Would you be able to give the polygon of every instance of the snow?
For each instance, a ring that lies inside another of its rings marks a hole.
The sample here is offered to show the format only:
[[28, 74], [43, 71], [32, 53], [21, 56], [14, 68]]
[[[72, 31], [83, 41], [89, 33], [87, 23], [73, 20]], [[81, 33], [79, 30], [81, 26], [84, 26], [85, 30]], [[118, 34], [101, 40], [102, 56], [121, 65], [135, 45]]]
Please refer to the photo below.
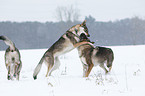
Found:
[[54, 71], [51, 76], [46, 78], [45, 76], [47, 69], [44, 63], [42, 67], [37, 80], [33, 80], [32, 74], [33, 74], [34, 69], [43, 55], [44, 53], [47, 49], [24, 50], [20, 50], [21, 55], [22, 63], [23, 64], [20, 76], [20, 81], [12, 80], [14, 81], [8, 81], [7, 78], [7, 71], [4, 62], [4, 51], [0, 51], [0, 96], [10, 96], [8, 95], [15, 96], [69, 96], [138, 96], [145, 96], [144, 90], [145, 88], [145, 54], [145, 45], [140, 45], [136, 46], [111, 46], [114, 52], [115, 59], [114, 59], [112, 71], [107, 75], [105, 75], [105, 72], [98, 66], [93, 68], [88, 78], [82, 78], [83, 74], [82, 65], [79, 59], [78, 54], [76, 49], [64, 55], [59, 57], [60, 59], [61, 65], [59, 69]]

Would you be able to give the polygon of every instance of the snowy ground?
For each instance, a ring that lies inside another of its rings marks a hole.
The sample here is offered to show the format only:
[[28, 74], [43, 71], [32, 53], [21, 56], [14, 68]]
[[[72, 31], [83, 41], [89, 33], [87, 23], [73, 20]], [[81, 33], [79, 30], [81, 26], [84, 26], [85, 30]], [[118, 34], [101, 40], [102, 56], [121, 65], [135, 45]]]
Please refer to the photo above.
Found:
[[139, 46], [122, 46], [110, 47], [112, 48], [114, 52], [115, 58], [113, 65], [112, 71], [106, 77], [104, 71], [98, 66], [93, 68], [93, 69], [89, 77], [90, 78], [83, 78], [82, 75], [82, 65], [79, 59], [76, 49], [60, 57], [61, 63], [61, 65], [59, 69], [53, 72], [51, 77], [47, 78], [45, 76], [46, 72], [46, 68], [45, 64], [43, 65], [41, 70], [38, 76], [38, 79], [34, 81], [32, 77], [33, 71], [36, 66], [44, 53], [47, 49], [31, 50], [20, 50], [23, 65], [20, 78], [20, 81], [8, 81], [7, 78], [7, 71], [4, 62], [4, 51], [0, 51], [0, 96], [10, 96], [8, 95], [15, 96], [138, 96], [145, 96], [145, 94], [143, 91], [145, 88], [145, 48], [144, 44]]

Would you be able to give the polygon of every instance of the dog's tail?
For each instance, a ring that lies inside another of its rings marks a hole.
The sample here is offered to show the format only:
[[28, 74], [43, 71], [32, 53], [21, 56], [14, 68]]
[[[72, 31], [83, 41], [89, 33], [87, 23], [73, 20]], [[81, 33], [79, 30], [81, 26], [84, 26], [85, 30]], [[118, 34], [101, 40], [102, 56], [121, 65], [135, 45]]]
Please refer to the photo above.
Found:
[[15, 50], [15, 45], [8, 37], [4, 36], [0, 36], [0, 40], [3, 40], [4, 41], [6, 45], [11, 46], [9, 47], [13, 50]]
[[34, 80], [37, 79], [37, 76], [40, 71], [40, 70], [42, 66], [42, 64], [44, 60], [44, 56], [43, 56], [36, 67], [34, 71], [33, 76]]

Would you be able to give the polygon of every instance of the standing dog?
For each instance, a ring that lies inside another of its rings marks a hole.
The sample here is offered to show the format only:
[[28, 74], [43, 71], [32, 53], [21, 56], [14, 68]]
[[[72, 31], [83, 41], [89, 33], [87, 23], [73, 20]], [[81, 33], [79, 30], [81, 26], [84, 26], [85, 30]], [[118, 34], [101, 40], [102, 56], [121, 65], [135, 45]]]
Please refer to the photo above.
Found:
[[4, 36], [0, 36], [0, 40], [2, 40], [6, 43], [5, 44], [9, 46], [6, 50], [5, 55], [5, 64], [8, 71], [7, 79], [9, 80], [13, 80], [14, 76], [18, 81], [19, 79], [19, 77], [22, 65], [21, 60], [20, 54], [19, 51], [15, 46], [15, 45], [8, 37]]
[[[86, 35], [82, 33], [80, 36], [80, 41], [88, 41], [88, 43], [84, 42], [80, 42], [74, 45], [74, 46], [78, 48], [78, 50], [79, 56], [83, 65], [83, 75], [84, 77], [88, 77], [93, 67], [94, 66], [98, 65], [105, 70], [106, 74], [107, 73], [111, 70], [112, 66], [112, 63], [114, 59], [114, 55], [112, 50], [110, 48], [100, 47], [94, 47], [92, 43], [86, 36]], [[108, 66], [109, 70], [106, 69], [104, 65], [106, 62], [107, 64], [107, 68]]]
[[79, 42], [80, 40], [80, 34], [84, 33], [87, 36], [89, 36], [87, 27], [86, 26], [86, 22], [85, 20], [82, 24], [78, 24], [72, 27], [57, 40], [44, 54], [40, 61], [36, 67], [34, 71], [33, 76], [34, 80], [37, 79], [37, 76], [41, 68], [43, 62], [45, 62], [47, 66], [47, 70], [46, 77], [49, 75], [50, 76], [53, 70], [57, 69], [60, 65], [60, 62], [58, 56], [62, 55], [74, 49], [75, 48], [74, 45], [75, 44]]

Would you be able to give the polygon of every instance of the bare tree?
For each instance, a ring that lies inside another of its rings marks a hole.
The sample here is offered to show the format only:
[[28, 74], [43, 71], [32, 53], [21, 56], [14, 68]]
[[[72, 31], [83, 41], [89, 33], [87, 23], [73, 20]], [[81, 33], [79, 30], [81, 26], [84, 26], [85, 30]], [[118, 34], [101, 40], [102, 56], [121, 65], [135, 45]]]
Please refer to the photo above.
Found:
[[80, 16], [80, 12], [78, 8], [73, 6], [72, 4], [71, 6], [67, 7], [61, 6], [60, 8], [60, 6], [56, 8], [56, 17], [58, 21], [64, 21], [68, 22], [69, 21], [73, 22], [74, 21], [78, 21]]
[[56, 12], [56, 19], [59, 21], [64, 21], [63, 18], [64, 12], [63, 14], [65, 7], [57, 7]]

